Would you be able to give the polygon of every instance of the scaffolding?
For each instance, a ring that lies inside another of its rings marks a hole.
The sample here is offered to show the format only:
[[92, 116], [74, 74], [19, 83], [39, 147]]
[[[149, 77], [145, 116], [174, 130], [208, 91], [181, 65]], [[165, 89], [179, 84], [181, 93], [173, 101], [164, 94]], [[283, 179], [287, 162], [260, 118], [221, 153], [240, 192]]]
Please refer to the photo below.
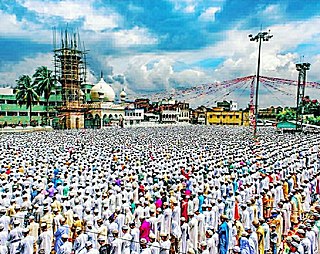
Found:
[[86, 82], [86, 56], [87, 52], [84, 47], [84, 43], [82, 47], [81, 45], [79, 33], [70, 33], [67, 29], [63, 32], [61, 31], [60, 45], [61, 46], [57, 47], [57, 41], [56, 30], [54, 30], [54, 36], [53, 34], [54, 44], [54, 68], [55, 72], [56, 80], [60, 82], [62, 90], [61, 89], [62, 102], [63, 106], [67, 109], [71, 109], [75, 108], [80, 107], [83, 101], [83, 98], [81, 90], [81, 84]]
[[81, 89], [81, 84], [86, 83], [86, 75], [87, 65], [86, 60], [87, 50], [85, 50], [84, 43], [81, 43], [79, 32], [69, 32], [68, 28], [60, 32], [60, 42], [58, 46], [57, 41], [57, 32], [55, 28], [53, 30], [54, 64], [55, 78], [61, 85], [61, 92], [62, 106], [57, 109], [62, 117], [61, 117], [65, 123], [65, 128], [73, 128], [75, 119], [79, 117], [81, 118], [86, 108], [84, 104], [84, 94]]

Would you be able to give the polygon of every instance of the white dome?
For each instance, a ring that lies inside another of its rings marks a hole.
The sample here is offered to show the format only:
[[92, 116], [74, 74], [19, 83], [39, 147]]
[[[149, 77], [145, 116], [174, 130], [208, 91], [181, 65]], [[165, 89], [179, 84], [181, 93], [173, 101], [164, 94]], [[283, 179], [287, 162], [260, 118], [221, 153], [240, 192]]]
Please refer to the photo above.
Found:
[[113, 89], [110, 85], [105, 82], [103, 78], [101, 78], [99, 82], [95, 85], [92, 88], [90, 92], [91, 98], [94, 101], [98, 101], [100, 100], [100, 96], [103, 96], [103, 101], [107, 101], [111, 102], [115, 100], [115, 93]]
[[125, 91], [123, 89], [120, 94], [121, 99], [122, 98], [125, 98], [127, 95]]

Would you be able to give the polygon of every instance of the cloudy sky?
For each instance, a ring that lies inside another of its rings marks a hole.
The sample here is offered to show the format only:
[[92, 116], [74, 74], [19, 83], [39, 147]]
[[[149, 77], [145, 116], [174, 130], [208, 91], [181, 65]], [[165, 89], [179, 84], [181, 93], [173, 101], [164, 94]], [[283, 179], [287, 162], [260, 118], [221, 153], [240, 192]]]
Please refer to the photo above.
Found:
[[[320, 0], [299, 1], [293, 0], [130, 0], [0, 0], [0, 84], [14, 86], [17, 78], [22, 74], [32, 74], [35, 68], [42, 65], [52, 67], [52, 27], [56, 27], [59, 31], [68, 25], [69, 29], [78, 30], [88, 50], [89, 80], [94, 83], [99, 77], [101, 69], [116, 88], [125, 87], [130, 94], [160, 91], [169, 91], [175, 88], [186, 88], [201, 84], [227, 80], [256, 74], [258, 43], [248, 41], [248, 35], [270, 30], [273, 38], [262, 45], [261, 75], [297, 80], [296, 62], [305, 61], [312, 63], [307, 80], [320, 82]], [[241, 96], [247, 96], [249, 92], [243, 92]], [[232, 99], [241, 100], [235, 94]], [[283, 96], [282, 100], [290, 100]]]

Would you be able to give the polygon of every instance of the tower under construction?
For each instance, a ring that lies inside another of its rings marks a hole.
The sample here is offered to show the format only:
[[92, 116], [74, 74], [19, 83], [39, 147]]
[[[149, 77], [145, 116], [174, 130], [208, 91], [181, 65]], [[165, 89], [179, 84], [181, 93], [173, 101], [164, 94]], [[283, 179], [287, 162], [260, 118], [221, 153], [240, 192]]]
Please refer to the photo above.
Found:
[[56, 79], [61, 85], [62, 106], [58, 109], [60, 114], [60, 118], [67, 129], [80, 128], [84, 128], [84, 112], [87, 108], [83, 105], [84, 99], [84, 94], [81, 89], [81, 84], [86, 82], [86, 56], [87, 52], [81, 44], [79, 33], [68, 32], [68, 29], [61, 31], [60, 41], [57, 45], [57, 34], [55, 29], [53, 30], [54, 62], [54, 66]]

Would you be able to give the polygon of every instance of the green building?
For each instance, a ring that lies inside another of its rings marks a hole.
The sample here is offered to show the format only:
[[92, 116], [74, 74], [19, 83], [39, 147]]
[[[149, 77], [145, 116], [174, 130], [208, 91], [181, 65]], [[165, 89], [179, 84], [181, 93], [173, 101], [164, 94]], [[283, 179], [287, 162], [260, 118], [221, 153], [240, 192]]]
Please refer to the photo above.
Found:
[[[24, 126], [29, 124], [29, 109], [27, 109], [25, 105], [19, 106], [16, 99], [15, 90], [9, 87], [7, 88], [0, 88], [0, 126], [2, 127], [7, 125], [9, 126], [13, 125], [14, 126], [20, 125]], [[61, 94], [58, 90], [54, 90], [50, 96], [48, 109], [49, 113], [49, 119], [48, 124], [56, 126], [59, 120], [57, 111], [56, 107], [62, 105]], [[39, 101], [35, 103], [32, 107], [32, 115], [33, 125], [41, 125], [45, 123], [47, 115], [47, 108], [45, 99], [42, 96]]]
[[[65, 128], [64, 118], [62, 114], [57, 110], [62, 106], [61, 85], [58, 83], [57, 89], [53, 90], [51, 95], [49, 99], [49, 103], [48, 108], [49, 118], [47, 122], [47, 108], [46, 101], [44, 97], [40, 97], [39, 101], [35, 103], [32, 107], [32, 126], [45, 125], [49, 125], [57, 129]], [[27, 109], [25, 105], [19, 106], [17, 103], [15, 92], [15, 89], [8, 87], [6, 88], [0, 88], [0, 127], [11, 126], [25, 126], [29, 125], [30, 116], [29, 115], [29, 108]], [[95, 84], [81, 84], [82, 99], [83, 105], [89, 105], [86, 103], [93, 103], [91, 91], [94, 85]], [[94, 128], [91, 126], [87, 126], [87, 128]]]

